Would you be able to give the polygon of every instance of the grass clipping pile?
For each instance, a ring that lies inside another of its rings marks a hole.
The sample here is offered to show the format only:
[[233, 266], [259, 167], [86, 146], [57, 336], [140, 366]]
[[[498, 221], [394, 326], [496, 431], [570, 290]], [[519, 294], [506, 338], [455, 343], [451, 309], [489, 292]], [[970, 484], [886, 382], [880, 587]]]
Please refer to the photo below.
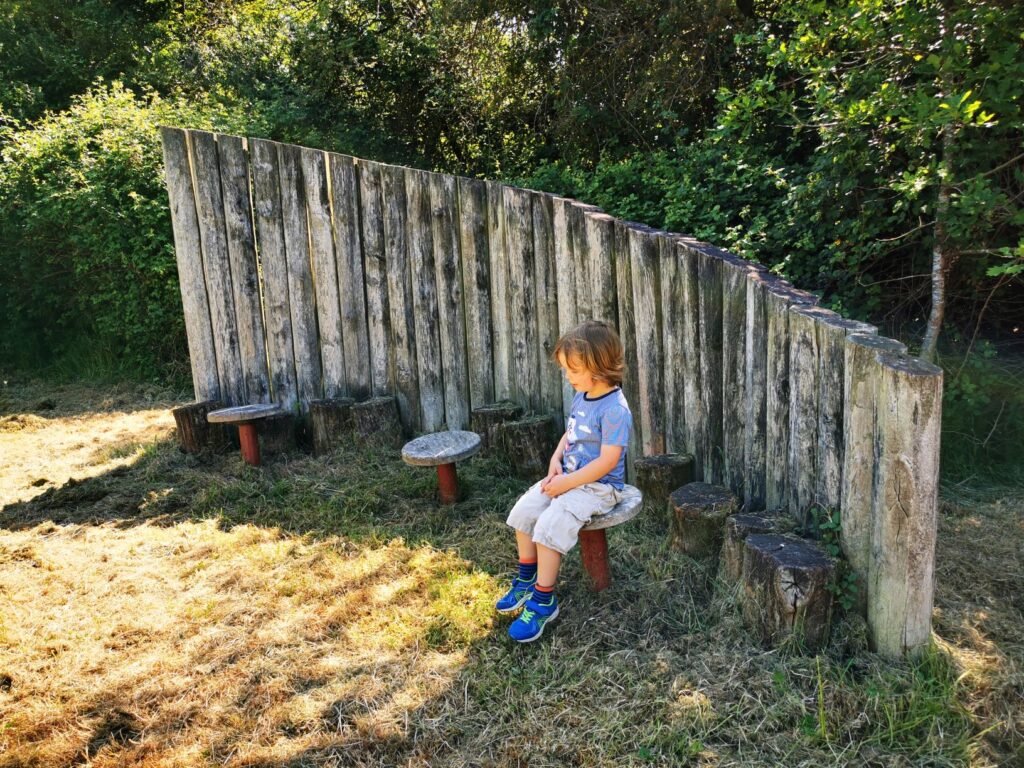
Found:
[[168, 393], [122, 388], [120, 402], [95, 413], [73, 403], [102, 402], [110, 396], [84, 388], [49, 391], [39, 384], [6, 390], [0, 422], [0, 437], [5, 498], [0, 514], [0, 766], [266, 766], [997, 765], [1024, 761], [1021, 532], [1024, 502], [1007, 494], [946, 496], [940, 532], [935, 650], [916, 664], [887, 663], [865, 650], [863, 623], [839, 619], [830, 645], [817, 657], [763, 650], [742, 630], [734, 598], [706, 567], [668, 549], [657, 520], [641, 518], [612, 532], [613, 587], [597, 596], [589, 591], [575, 552], [565, 562], [561, 591], [564, 614], [537, 645], [512, 646], [491, 607], [502, 589], [514, 551], [503, 515], [525, 485], [496, 462], [474, 457], [460, 469], [467, 499], [451, 508], [436, 505], [434, 476], [402, 464], [396, 453], [345, 451], [317, 459], [294, 453], [275, 457], [259, 470], [246, 466], [236, 452], [183, 456], [173, 442]]

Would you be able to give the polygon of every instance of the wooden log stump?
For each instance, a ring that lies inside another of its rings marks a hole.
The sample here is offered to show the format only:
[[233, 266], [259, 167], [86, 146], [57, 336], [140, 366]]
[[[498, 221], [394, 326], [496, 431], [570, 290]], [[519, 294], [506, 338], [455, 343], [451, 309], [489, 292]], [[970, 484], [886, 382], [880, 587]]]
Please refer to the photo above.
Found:
[[551, 433], [551, 420], [549, 416], [541, 415], [503, 423], [499, 429], [501, 449], [505, 454], [513, 467], [516, 474], [524, 479], [537, 479], [545, 475], [553, 449]]
[[296, 419], [293, 413], [289, 412], [270, 416], [261, 420], [258, 425], [262, 449], [265, 454], [274, 454], [286, 452], [292, 450], [296, 447]]
[[312, 401], [309, 405], [314, 454], [319, 456], [331, 452], [345, 441], [350, 440], [353, 429], [352, 407], [356, 402], [351, 398], [331, 398]]
[[215, 400], [207, 400], [177, 407], [172, 410], [176, 425], [179, 441], [183, 450], [187, 453], [196, 453], [207, 447], [218, 446], [230, 445], [230, 435], [222, 425], [210, 424], [207, 420], [207, 413], [224, 407], [222, 402]]
[[929, 363], [888, 352], [879, 353], [878, 416], [875, 435], [879, 451], [872, 513], [873, 523], [868, 576], [868, 625], [873, 649], [886, 656], [915, 655], [926, 649], [931, 640], [931, 620], [934, 590], [934, 563], [937, 529], [937, 505], [943, 370]]
[[491, 455], [500, 449], [499, 433], [500, 427], [503, 423], [521, 418], [523, 408], [510, 400], [496, 403], [483, 405], [473, 409], [470, 416], [471, 430], [479, 435], [481, 439], [481, 450], [484, 455]]
[[768, 534], [776, 531], [776, 522], [770, 516], [742, 513], [733, 515], [727, 518], [725, 525], [724, 539], [720, 557], [719, 577], [725, 582], [731, 585], [736, 583], [741, 579], [746, 539], [752, 534]]
[[400, 448], [404, 440], [396, 399], [392, 396], [378, 396], [352, 406], [351, 410], [354, 434], [358, 443]]
[[725, 519], [738, 511], [739, 503], [735, 495], [726, 488], [701, 482], [693, 482], [675, 490], [670, 497], [672, 520], [671, 546], [695, 558], [716, 558], [722, 545]]
[[668, 509], [669, 498], [674, 490], [694, 481], [694, 460], [691, 454], [670, 453], [638, 458], [635, 462], [636, 482], [644, 496], [644, 507], [656, 515], [658, 519], [667, 522], [669, 518]]
[[775, 647], [792, 638], [812, 653], [817, 650], [827, 641], [832, 607], [832, 593], [827, 589], [835, 570], [835, 562], [813, 543], [802, 539], [776, 534], [751, 534], [745, 540], [742, 576], [741, 610], [745, 621], [764, 643]]

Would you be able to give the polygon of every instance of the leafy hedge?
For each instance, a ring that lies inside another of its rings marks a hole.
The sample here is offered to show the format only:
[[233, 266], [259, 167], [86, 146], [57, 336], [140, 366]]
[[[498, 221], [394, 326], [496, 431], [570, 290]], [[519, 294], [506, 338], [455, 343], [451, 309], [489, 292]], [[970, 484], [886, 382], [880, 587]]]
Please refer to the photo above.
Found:
[[0, 168], [0, 314], [6, 321], [0, 337], [0, 360], [17, 367], [41, 367], [73, 360], [86, 365], [90, 359], [114, 359], [120, 370], [144, 376], [163, 376], [187, 366], [187, 350], [157, 125], [182, 124], [228, 130], [241, 127], [209, 107], [168, 102], [153, 94], [138, 95], [116, 83], [96, 87], [77, 98], [68, 110], [48, 114], [28, 128], [6, 132]]

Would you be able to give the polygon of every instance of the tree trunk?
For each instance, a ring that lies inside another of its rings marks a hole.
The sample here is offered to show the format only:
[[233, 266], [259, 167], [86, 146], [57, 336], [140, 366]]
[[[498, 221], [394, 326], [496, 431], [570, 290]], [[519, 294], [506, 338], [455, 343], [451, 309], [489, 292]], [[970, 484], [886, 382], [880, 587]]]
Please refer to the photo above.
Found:
[[940, 184], [936, 208], [936, 219], [934, 229], [934, 243], [932, 255], [932, 289], [931, 293], [932, 305], [922, 346], [920, 357], [927, 362], [934, 362], [938, 340], [946, 306], [948, 275], [957, 255], [950, 244], [946, 226], [952, 189], [953, 155], [953, 145], [955, 134], [955, 124], [949, 124], [943, 130], [943, 153], [941, 165], [946, 174]]

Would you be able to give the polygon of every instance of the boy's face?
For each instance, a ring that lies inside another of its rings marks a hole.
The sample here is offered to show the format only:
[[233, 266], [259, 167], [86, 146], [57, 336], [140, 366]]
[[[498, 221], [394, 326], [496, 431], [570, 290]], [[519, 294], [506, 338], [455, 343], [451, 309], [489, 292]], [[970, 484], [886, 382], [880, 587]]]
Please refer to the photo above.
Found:
[[590, 391], [599, 385], [601, 381], [593, 376], [584, 366], [582, 360], [577, 356], [567, 357], [560, 353], [558, 357], [558, 363], [563, 370], [567, 380], [576, 391], [585, 393]]

